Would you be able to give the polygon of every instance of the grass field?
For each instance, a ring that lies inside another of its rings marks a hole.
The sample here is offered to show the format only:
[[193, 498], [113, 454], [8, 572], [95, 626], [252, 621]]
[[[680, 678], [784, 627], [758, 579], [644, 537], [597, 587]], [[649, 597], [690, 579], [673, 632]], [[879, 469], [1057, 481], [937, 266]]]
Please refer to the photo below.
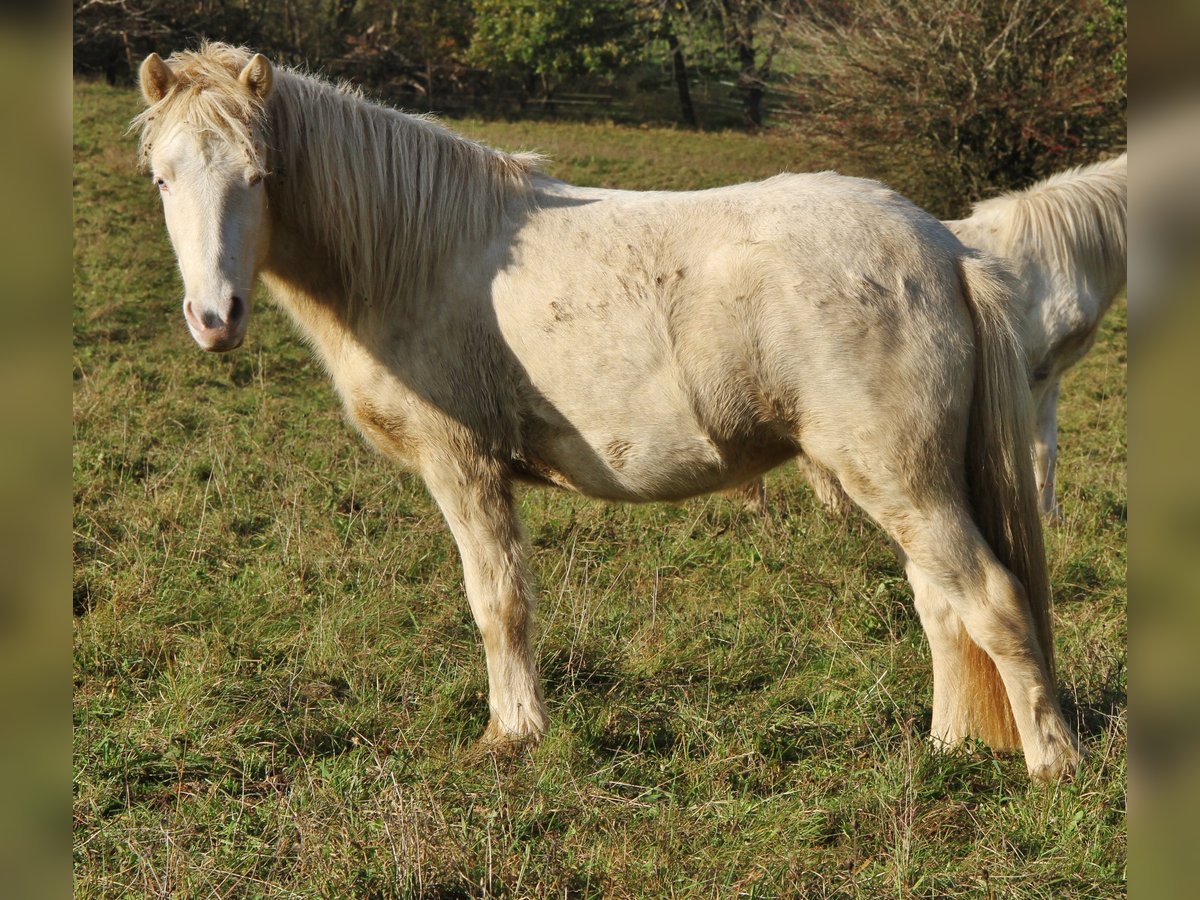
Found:
[[[245, 348], [227, 357], [199, 352], [183, 326], [174, 260], [150, 180], [133, 172], [135, 92], [78, 82], [74, 108], [74, 853], [77, 896], [434, 897], [1116, 897], [1126, 893], [1126, 315], [1123, 302], [1108, 318], [1095, 350], [1064, 382], [1059, 479], [1066, 521], [1049, 532], [1063, 702], [1089, 753], [1079, 778], [1063, 786], [1031, 787], [1020, 757], [979, 751], [939, 757], [926, 748], [931, 692], [928, 653], [903, 575], [880, 532], [863, 519], [831, 521], [789, 468], [767, 478], [777, 516], [763, 523], [720, 496], [673, 505], [618, 506], [532, 489], [521, 497], [541, 599], [537, 646], [553, 727], [538, 746], [501, 759], [476, 750], [487, 716], [482, 646], [465, 601], [454, 544], [422, 486], [365, 448], [344, 422], [325, 375], [279, 312], [258, 298]], [[617, 127], [465, 122], [457, 127], [485, 142], [552, 153], [554, 174], [579, 182], [630, 187], [698, 187], [841, 162], [800, 156], [794, 139]]]

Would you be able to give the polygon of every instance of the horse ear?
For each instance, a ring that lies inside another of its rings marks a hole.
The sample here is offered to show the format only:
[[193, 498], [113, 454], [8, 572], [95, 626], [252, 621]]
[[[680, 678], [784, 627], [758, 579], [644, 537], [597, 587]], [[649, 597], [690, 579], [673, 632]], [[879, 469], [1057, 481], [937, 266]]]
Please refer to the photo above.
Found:
[[165, 96], [175, 79], [175, 75], [158, 54], [152, 52], [142, 63], [139, 70], [139, 81], [142, 94], [148, 105], [152, 105], [158, 102]]
[[271, 64], [263, 54], [256, 54], [239, 74], [239, 81], [249, 89], [251, 93], [260, 100], [265, 100], [271, 89], [273, 82], [273, 69]]

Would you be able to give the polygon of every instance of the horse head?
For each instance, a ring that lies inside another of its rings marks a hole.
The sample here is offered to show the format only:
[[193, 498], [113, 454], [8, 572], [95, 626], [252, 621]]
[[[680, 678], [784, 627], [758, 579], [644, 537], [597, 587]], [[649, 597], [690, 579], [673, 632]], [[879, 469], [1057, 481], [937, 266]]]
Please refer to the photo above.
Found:
[[230, 51], [216, 61], [193, 54], [178, 54], [169, 63], [153, 52], [141, 65], [138, 77], [147, 108], [134, 122], [142, 126], [142, 162], [160, 193], [166, 223], [184, 283], [183, 314], [191, 335], [205, 351], [231, 351], [244, 340], [254, 280], [268, 250], [269, 230], [267, 211], [264, 123], [265, 102], [272, 88], [273, 69], [264, 56]]

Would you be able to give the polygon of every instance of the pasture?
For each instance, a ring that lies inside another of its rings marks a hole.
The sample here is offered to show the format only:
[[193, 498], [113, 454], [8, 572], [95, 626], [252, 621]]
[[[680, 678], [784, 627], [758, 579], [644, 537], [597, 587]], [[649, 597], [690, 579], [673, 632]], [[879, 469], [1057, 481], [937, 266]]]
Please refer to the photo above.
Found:
[[[1089, 755], [1073, 783], [1031, 787], [1020, 755], [932, 754], [927, 747], [931, 686], [927, 649], [902, 572], [880, 532], [862, 518], [831, 520], [788, 466], [767, 478], [776, 516], [763, 522], [722, 496], [671, 505], [620, 506], [530, 489], [520, 496], [540, 592], [537, 650], [553, 725], [540, 745], [503, 758], [474, 747], [487, 719], [482, 646], [463, 595], [460, 564], [448, 531], [422, 486], [367, 449], [345, 423], [327, 378], [282, 315], [257, 297], [246, 346], [228, 357], [202, 354], [183, 328], [178, 277], [154, 188], [134, 168], [134, 138], [123, 131], [140, 104], [135, 92], [80, 81], [75, 87], [74, 503], [75, 877], [80, 896], [749, 896], [1123, 896], [1125, 888], [1126, 672], [1125, 305], [1118, 303], [1092, 352], [1063, 382], [1059, 484], [1064, 520], [1047, 534], [1055, 598], [1061, 697]], [[550, 153], [552, 173], [579, 183], [638, 188], [702, 187], [827, 166], [866, 173], [865, 164], [781, 135], [702, 134], [600, 125], [462, 122], [454, 127], [489, 144]]]

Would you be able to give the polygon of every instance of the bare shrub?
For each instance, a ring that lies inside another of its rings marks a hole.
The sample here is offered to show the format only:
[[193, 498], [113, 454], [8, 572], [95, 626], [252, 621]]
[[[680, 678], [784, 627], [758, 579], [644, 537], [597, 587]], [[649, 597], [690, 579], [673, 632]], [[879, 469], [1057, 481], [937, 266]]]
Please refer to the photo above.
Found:
[[805, 114], [803, 127], [853, 146], [857, 153], [892, 159], [908, 191], [943, 216], [961, 215], [967, 202], [1032, 181], [1073, 164], [1093, 161], [1125, 144], [1125, 0], [859, 0], [840, 9], [832, 4], [811, 5], [807, 15], [797, 18], [791, 32], [797, 67], [789, 83], [790, 105]]

